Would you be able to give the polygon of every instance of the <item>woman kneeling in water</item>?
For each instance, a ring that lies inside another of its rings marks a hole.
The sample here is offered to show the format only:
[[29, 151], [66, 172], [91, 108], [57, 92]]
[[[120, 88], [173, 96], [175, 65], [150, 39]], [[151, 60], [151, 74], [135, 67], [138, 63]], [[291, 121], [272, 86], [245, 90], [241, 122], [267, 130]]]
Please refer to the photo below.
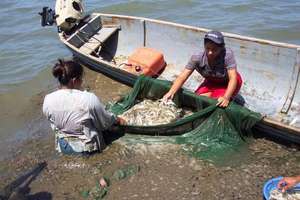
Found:
[[197, 94], [206, 96], [217, 99], [218, 101], [217, 105], [221, 107], [227, 107], [229, 103], [233, 98], [239, 91], [242, 84], [242, 80], [240, 75], [237, 71], [237, 65], [233, 53], [229, 48], [225, 48], [225, 44], [223, 34], [217, 31], [210, 31], [205, 35], [204, 40], [204, 51], [196, 55], [192, 55], [188, 63], [182, 73], [177, 77], [168, 93], [165, 94], [163, 98], [165, 100], [172, 99], [174, 95], [182, 86], [195, 69], [204, 77], [204, 81], [198, 88], [195, 92]]
[[60, 86], [58, 90], [47, 95], [44, 100], [43, 107], [43, 114], [47, 117], [51, 124], [51, 128], [55, 131], [56, 149], [60, 152], [67, 154], [88, 153], [97, 151], [101, 152], [106, 146], [103, 136], [103, 132], [115, 124], [125, 124], [124, 120], [105, 110], [104, 105], [99, 100], [95, 94], [85, 91], [80, 90], [82, 83], [83, 70], [82, 66], [72, 61], [64, 61], [61, 60], [53, 67], [52, 72], [53, 76], [58, 79]]

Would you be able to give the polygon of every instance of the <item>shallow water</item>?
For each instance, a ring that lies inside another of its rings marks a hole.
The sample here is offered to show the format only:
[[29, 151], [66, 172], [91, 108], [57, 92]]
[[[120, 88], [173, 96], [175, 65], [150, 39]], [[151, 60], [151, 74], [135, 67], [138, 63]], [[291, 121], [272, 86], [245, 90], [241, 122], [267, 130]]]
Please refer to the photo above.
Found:
[[[176, 144], [176, 137], [158, 137], [127, 134], [114, 142], [102, 153], [87, 157], [67, 156], [59, 155], [54, 149], [54, 138], [45, 119], [38, 114], [33, 122], [33, 126], [24, 129], [32, 132], [34, 136], [39, 134], [43, 137], [29, 140], [14, 148], [11, 157], [5, 160], [0, 160], [0, 189], [15, 180], [20, 175], [32, 168], [36, 164], [46, 160], [48, 166], [30, 185], [30, 197], [39, 194], [51, 196], [55, 199], [82, 199], [82, 191], [90, 191], [94, 188], [101, 177], [108, 177], [112, 181], [105, 199], [210, 199], [262, 199], [261, 191], [264, 183], [270, 178], [282, 175], [289, 176], [299, 174], [300, 151], [294, 148], [289, 148], [264, 139], [250, 140], [232, 151], [227, 151], [204, 160], [193, 158], [183, 146]], [[107, 102], [127, 92], [129, 88], [119, 84], [100, 74], [96, 75], [87, 70], [85, 76], [89, 78], [84, 81], [84, 87], [89, 86], [90, 90], [102, 98], [102, 102]], [[131, 166], [140, 169], [134, 174], [121, 180], [113, 179], [115, 173], [127, 169]], [[38, 96], [32, 99], [36, 108], [40, 108], [42, 98]]]
[[[41, 104], [43, 95], [53, 88], [55, 83], [50, 74], [50, 67], [58, 57], [70, 56], [69, 52], [59, 41], [54, 27], [41, 28], [38, 14], [44, 5], [54, 8], [54, 1], [38, 0], [19, 1], [15, 0], [2, 0], [0, 4], [0, 20], [1, 28], [0, 39], [1, 43], [0, 48], [0, 102], [1, 106], [0, 117], [0, 151], [3, 152], [8, 145], [3, 145], [3, 143], [32, 137], [42, 127], [44, 122], [41, 118]], [[300, 44], [299, 30], [300, 24], [300, 1], [253, 1], [247, 2], [240, 0], [220, 1], [216, 2], [188, 0], [181, 1], [162, 0], [158, 1], [150, 0], [126, 0], [103, 1], [90, 0], [85, 2], [87, 12], [99, 11], [100, 12], [133, 15], [165, 20], [233, 33], [291, 43]]]

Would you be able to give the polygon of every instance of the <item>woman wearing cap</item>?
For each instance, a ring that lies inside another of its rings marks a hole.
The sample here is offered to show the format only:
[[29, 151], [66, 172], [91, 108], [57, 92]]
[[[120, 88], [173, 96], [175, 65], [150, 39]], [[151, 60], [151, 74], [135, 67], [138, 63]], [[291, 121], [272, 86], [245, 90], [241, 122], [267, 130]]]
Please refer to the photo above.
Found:
[[118, 123], [125, 124], [124, 120], [106, 111], [103, 105], [94, 94], [89, 92], [80, 90], [82, 83], [83, 70], [82, 66], [72, 61], [64, 61], [61, 60], [53, 67], [52, 72], [53, 76], [58, 79], [60, 86], [58, 90], [47, 95], [44, 100], [43, 107], [43, 112], [50, 122], [51, 126], [55, 133], [56, 149], [60, 152], [67, 154], [75, 154], [88, 153], [96, 151], [102, 151], [106, 145], [103, 136], [103, 132], [111, 127], [113, 124]]
[[221, 32], [215, 31], [210, 31], [205, 35], [204, 40], [204, 51], [196, 55], [192, 55], [188, 63], [185, 68], [182, 72], [177, 78], [174, 82], [170, 90], [164, 95], [163, 100], [173, 99], [174, 95], [182, 86], [195, 69], [197, 71], [204, 77], [204, 80], [195, 92], [197, 94], [206, 96], [217, 99], [218, 103], [216, 104], [221, 107], [227, 107], [229, 103], [233, 98], [239, 91], [242, 84], [242, 80], [240, 75], [237, 71], [237, 65], [233, 53], [230, 49], [225, 47], [224, 38]]

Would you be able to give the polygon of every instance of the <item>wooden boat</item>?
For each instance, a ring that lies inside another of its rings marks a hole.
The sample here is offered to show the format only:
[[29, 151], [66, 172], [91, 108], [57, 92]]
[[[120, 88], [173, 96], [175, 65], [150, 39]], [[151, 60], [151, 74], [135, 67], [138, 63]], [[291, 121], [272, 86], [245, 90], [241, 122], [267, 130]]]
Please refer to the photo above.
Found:
[[[64, 44], [81, 63], [115, 80], [130, 86], [133, 85], [137, 77], [138, 73], [129, 72], [122, 67], [121, 63], [139, 47], [150, 47], [162, 52], [167, 63], [166, 69], [162, 72], [158, 78], [173, 81], [182, 70], [192, 54], [203, 49], [203, 36], [209, 30], [170, 22], [138, 17], [98, 13], [94, 13], [87, 19], [83, 20], [69, 32], [65, 31], [59, 31], [59, 38]], [[300, 46], [291, 44], [282, 43], [237, 35], [228, 33], [224, 33], [226, 46], [232, 49], [238, 64], [238, 69], [245, 81], [240, 93], [245, 103], [244, 106], [254, 111], [261, 113], [264, 117], [262, 121], [255, 126], [255, 131], [261, 135], [271, 137], [280, 140], [300, 144], [300, 83], [298, 82], [300, 69]], [[202, 80], [201, 76], [195, 72], [189, 79], [184, 87], [190, 90], [194, 90]]]

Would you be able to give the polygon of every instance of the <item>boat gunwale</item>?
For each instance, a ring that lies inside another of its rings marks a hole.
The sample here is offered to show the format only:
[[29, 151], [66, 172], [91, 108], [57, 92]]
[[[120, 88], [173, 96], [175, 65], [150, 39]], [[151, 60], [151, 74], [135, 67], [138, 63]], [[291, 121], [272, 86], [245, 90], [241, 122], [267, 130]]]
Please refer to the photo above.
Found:
[[[181, 24], [179, 23], [166, 21], [142, 17], [134, 16], [123, 15], [104, 13], [100, 13], [96, 12], [92, 14], [94, 14], [101, 15], [99, 16], [114, 17], [123, 18], [141, 20], [152, 22], [154, 22], [160, 24], [172, 25], [172, 26], [184, 28], [203, 32], [207, 32], [211, 30], [211, 29], [202, 28], [194, 26]], [[300, 45], [293, 44], [275, 41], [264, 39], [247, 36], [243, 36], [238, 34], [223, 32], [221, 33], [226, 37], [236, 39], [244, 40], [254, 42], [261, 44], [265, 44], [275, 46], [287, 48], [293, 48], [299, 50], [300, 50]]]

